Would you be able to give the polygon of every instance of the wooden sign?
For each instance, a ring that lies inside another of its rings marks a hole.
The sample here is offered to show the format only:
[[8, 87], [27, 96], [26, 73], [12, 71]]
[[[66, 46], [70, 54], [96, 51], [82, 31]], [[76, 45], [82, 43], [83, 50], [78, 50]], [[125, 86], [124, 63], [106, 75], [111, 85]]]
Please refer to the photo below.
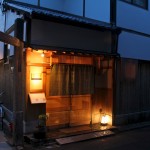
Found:
[[46, 100], [45, 93], [29, 93], [29, 95], [31, 103], [32, 104], [46, 103]]

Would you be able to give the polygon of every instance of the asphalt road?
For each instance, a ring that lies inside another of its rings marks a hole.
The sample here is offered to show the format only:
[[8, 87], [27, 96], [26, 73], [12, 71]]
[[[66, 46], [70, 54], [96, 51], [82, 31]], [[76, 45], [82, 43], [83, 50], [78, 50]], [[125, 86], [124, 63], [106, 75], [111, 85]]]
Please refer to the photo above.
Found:
[[115, 135], [108, 137], [97, 139], [90, 140], [82, 142], [75, 143], [63, 145], [60, 146], [55, 148], [48, 147], [43, 149], [44, 148], [40, 148], [40, 150], [50, 150], [48, 149], [55, 150], [97, 150], [95, 149], [102, 150], [150, 150], [150, 125], [149, 127], [141, 128], [128, 131], [124, 132], [118, 133]]

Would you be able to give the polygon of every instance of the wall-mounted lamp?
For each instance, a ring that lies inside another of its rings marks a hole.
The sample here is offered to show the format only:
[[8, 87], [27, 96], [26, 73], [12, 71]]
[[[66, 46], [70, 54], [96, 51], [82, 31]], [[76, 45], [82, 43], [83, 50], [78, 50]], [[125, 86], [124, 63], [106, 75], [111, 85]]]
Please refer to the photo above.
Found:
[[42, 52], [41, 57], [44, 57], [45, 56], [44, 51], [43, 49], [43, 54]]
[[31, 80], [42, 80], [42, 74], [40, 73], [31, 73]]

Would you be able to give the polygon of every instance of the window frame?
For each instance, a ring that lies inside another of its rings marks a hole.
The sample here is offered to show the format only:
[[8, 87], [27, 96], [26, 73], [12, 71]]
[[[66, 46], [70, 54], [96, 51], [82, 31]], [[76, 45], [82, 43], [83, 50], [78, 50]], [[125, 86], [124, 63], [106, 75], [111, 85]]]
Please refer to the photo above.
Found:
[[149, 10], [148, 9], [148, 0], [145, 1], [145, 6], [139, 5], [134, 2], [134, 0], [127, 1], [125, 0], [120, 0], [122, 1], [129, 4], [139, 7], [143, 9]]

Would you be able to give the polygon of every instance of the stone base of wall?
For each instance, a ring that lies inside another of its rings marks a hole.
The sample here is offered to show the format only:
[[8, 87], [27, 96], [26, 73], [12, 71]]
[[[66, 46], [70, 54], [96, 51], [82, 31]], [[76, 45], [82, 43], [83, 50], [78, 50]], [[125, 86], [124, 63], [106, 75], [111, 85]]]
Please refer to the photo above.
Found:
[[145, 112], [140, 112], [125, 114], [116, 115], [114, 116], [113, 125], [124, 125], [136, 123], [148, 121], [150, 121], [150, 111], [143, 111]]
[[33, 133], [37, 128], [36, 128], [38, 124], [38, 121], [36, 120], [32, 121], [28, 121], [28, 122], [23, 121], [23, 125], [24, 133], [25, 134]]

